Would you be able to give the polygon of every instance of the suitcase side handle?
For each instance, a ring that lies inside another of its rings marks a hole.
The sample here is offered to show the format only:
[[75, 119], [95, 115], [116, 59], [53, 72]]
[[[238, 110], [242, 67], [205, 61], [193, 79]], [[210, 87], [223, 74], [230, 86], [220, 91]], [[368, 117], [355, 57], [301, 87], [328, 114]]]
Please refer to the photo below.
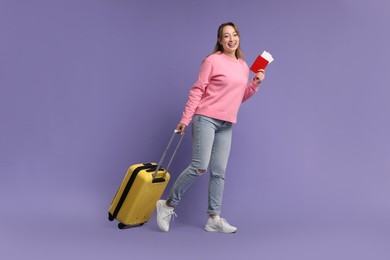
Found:
[[[164, 151], [156, 169], [154, 174], [153, 175], [153, 179], [155, 179], [160, 168], [161, 168], [162, 162], [163, 162], [170, 147], [175, 137], [179, 132], [179, 131], [175, 129], [169, 141], [167, 146]], [[179, 140], [167, 166], [163, 177], [165, 177], [166, 173], [167, 173], [170, 166], [173, 160], [180, 145], [184, 136], [184, 134], [181, 134]]]

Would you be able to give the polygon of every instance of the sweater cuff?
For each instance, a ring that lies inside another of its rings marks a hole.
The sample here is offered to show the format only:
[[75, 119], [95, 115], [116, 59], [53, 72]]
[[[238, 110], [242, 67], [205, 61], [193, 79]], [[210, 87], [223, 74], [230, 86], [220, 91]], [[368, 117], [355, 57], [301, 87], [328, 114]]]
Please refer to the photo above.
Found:
[[250, 87], [256, 90], [258, 89], [260, 84], [262, 83], [260, 82], [261, 83], [257, 83], [252, 79], [249, 85]]
[[185, 125], [187, 128], [189, 124], [191, 120], [192, 119], [189, 119], [183, 116], [180, 121], [180, 123]]

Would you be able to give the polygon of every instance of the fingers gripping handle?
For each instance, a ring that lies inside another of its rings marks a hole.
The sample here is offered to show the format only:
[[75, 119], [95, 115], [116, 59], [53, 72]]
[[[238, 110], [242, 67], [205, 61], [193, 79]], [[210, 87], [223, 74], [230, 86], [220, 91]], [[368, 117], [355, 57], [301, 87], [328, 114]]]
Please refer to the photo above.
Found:
[[[155, 172], [153, 175], [153, 179], [155, 179], [159, 170], [160, 169], [162, 164], [171, 145], [175, 137], [180, 131], [175, 129], [172, 136], [171, 137], [166, 148], [165, 149], [161, 158], [159, 162]], [[165, 177], [166, 173], [167, 173], [170, 166], [174, 158], [179, 147], [184, 136], [184, 134], [181, 134], [179, 140], [167, 166], [163, 177]]]

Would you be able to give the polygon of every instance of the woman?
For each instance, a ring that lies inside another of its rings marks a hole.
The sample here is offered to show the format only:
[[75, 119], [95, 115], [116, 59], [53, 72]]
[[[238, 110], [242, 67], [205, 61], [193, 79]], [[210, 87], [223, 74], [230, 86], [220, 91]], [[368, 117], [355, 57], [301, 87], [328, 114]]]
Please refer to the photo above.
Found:
[[193, 122], [192, 129], [193, 143], [191, 164], [182, 172], [174, 184], [171, 190], [167, 200], [158, 200], [157, 205], [157, 222], [160, 229], [166, 233], [169, 229], [169, 223], [174, 212], [174, 207], [178, 205], [184, 192], [192, 185], [197, 178], [209, 169], [210, 173], [208, 204], [208, 213], [209, 217], [205, 227], [206, 231], [229, 233], [236, 232], [237, 228], [232, 226], [224, 219], [220, 217], [226, 167], [230, 151], [232, 131], [232, 125], [236, 123], [237, 115], [240, 105], [254, 94], [265, 77], [265, 71], [260, 69], [248, 85], [249, 71], [248, 66], [243, 59], [243, 55], [240, 46], [240, 37], [238, 29], [234, 23], [229, 22], [219, 26], [214, 52], [203, 61], [197, 81], [190, 90], [189, 96], [182, 117], [176, 129], [182, 135], [192, 119]]

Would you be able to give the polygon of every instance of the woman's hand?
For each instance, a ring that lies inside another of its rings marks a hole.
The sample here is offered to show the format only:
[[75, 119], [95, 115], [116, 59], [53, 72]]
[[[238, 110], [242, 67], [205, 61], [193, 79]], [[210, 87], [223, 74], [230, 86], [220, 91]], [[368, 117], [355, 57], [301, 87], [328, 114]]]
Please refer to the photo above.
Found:
[[176, 128], [177, 133], [180, 133], [178, 134], [183, 135], [185, 132], [186, 125], [179, 123]]
[[253, 81], [257, 84], [259, 84], [264, 80], [265, 76], [265, 70], [263, 69], [258, 69], [260, 70], [256, 73], [254, 79], [253, 77]]

